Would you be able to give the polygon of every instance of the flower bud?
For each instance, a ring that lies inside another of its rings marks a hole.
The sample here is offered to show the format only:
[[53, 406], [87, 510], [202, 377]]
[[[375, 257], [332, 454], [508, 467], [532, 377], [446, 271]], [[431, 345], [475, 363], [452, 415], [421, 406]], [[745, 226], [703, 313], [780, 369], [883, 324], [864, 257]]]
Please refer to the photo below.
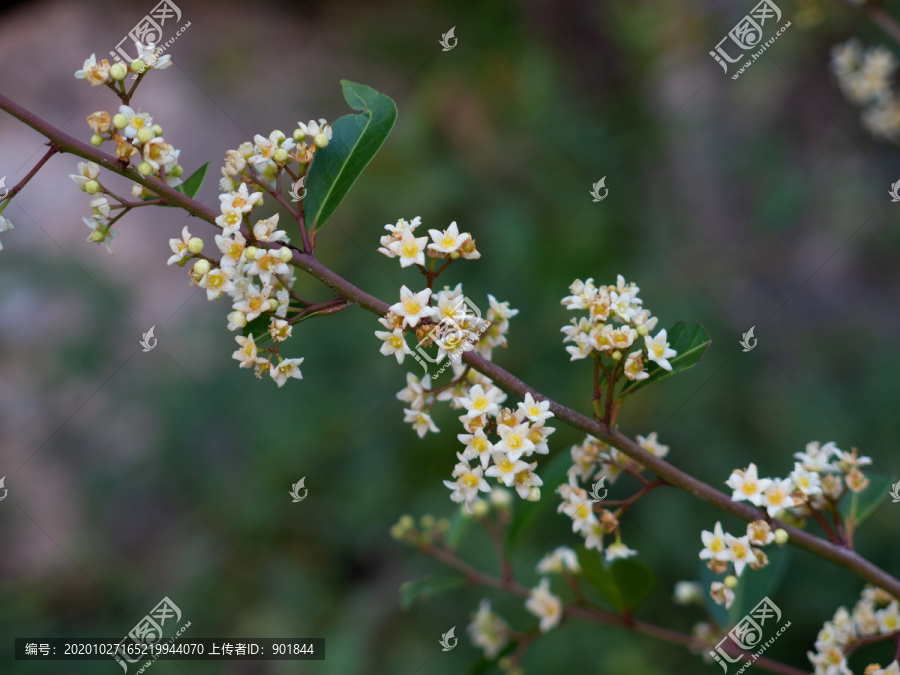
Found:
[[270, 135], [270, 139], [274, 141], [277, 144], [279, 144], [285, 140], [285, 134], [279, 130], [274, 130]]
[[526, 499], [532, 502], [536, 502], [540, 500], [541, 494], [540, 488], [534, 486], [529, 489], [528, 497], [527, 495]]
[[173, 177], [179, 177], [183, 174], [184, 168], [180, 165], [176, 164], [170, 169], [169, 174]]
[[109, 73], [112, 79], [116, 81], [120, 81], [124, 79], [127, 75], [127, 69], [125, 65], [121, 63], [116, 63], [110, 67]]
[[245, 259], [249, 261], [255, 260], [258, 250], [255, 246], [248, 246], [244, 248]]
[[127, 116], [121, 113], [115, 114], [112, 119], [112, 123], [116, 129], [123, 129], [127, 126], [129, 122]]
[[728, 589], [733, 589], [738, 585], [738, 580], [736, 576], [732, 575], [727, 575], [724, 580], [724, 584]]
[[136, 135], [136, 140], [143, 144], [148, 142], [154, 138], [154, 134], [152, 130], [146, 127], [139, 130]]
[[512, 503], [512, 496], [510, 491], [499, 487], [496, 487], [491, 492], [489, 498], [492, 505], [499, 509], [509, 508]]
[[489, 512], [490, 508], [488, 502], [482, 500], [474, 503], [473, 506], [473, 516], [478, 517], [482, 517], [486, 516]]
[[111, 122], [111, 118], [108, 112], [102, 111], [97, 111], [87, 117], [87, 121], [89, 126], [94, 133], [104, 133], [109, 130]]
[[233, 311], [227, 315], [228, 322], [238, 327], [244, 327], [247, 323], [246, 319], [246, 315], [242, 312], [238, 311]]
[[197, 277], [201, 277], [210, 271], [210, 263], [206, 260], [201, 258], [196, 261], [193, 266], [192, 271]]
[[289, 155], [287, 151], [282, 148], [278, 148], [275, 152], [273, 156], [273, 160], [277, 163], [284, 163], [288, 159]]
[[151, 165], [147, 162], [141, 162], [137, 168], [138, 172], [144, 175], [149, 175], [153, 170]]
[[99, 134], [92, 135], [90, 140], [91, 144], [95, 147], [99, 147], [103, 144], [104, 140], [103, 136]]
[[789, 536], [786, 530], [779, 528], [774, 531], [775, 541], [778, 545], [784, 545], [789, 540]]
[[315, 137], [314, 141], [315, 145], [321, 148], [325, 148], [329, 144], [329, 140], [325, 134], [320, 134]]
[[611, 354], [611, 358], [615, 361], [619, 361], [622, 357], [622, 353], [618, 350], [616, 350]]
[[146, 65], [144, 61], [140, 59], [135, 59], [131, 64], [131, 70], [135, 73], [143, 73], [146, 68]]
[[649, 331], [646, 325], [642, 324], [642, 325], [638, 326], [637, 331], [638, 335], [642, 336], [646, 336], [649, 332]]
[[90, 195], [96, 194], [100, 188], [100, 184], [95, 180], [88, 180], [83, 186], [83, 191]]
[[152, 125], [151, 130], [153, 131], [154, 135], [158, 137], [163, 135], [163, 131], [161, 126], [159, 124], [156, 124]]
[[420, 517], [420, 525], [423, 530], [431, 530], [435, 526], [436, 520], [434, 516], [429, 514], [426, 514]]
[[105, 238], [105, 233], [99, 230], [94, 229], [90, 236], [90, 240], [94, 242], [102, 242]]
[[273, 312], [277, 310], [280, 304], [278, 300], [274, 298], [269, 298], [268, 303], [269, 311], [273, 311]]
[[287, 263], [291, 261], [293, 256], [293, 253], [291, 249], [286, 246], [281, 248], [279, 253], [280, 257], [283, 262]]
[[293, 133], [293, 139], [297, 142], [302, 142], [306, 138], [306, 134], [303, 130], [298, 128]]
[[188, 251], [193, 254], [197, 254], [201, 253], [204, 247], [204, 243], [201, 238], [195, 237], [191, 237], [188, 242]]

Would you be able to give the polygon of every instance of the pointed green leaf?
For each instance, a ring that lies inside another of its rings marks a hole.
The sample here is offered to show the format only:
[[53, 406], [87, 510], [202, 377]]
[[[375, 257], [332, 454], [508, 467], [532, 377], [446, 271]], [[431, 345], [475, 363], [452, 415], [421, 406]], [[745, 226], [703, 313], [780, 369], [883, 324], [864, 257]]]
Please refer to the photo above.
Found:
[[307, 194], [304, 200], [304, 210], [308, 227], [318, 229], [331, 217], [364, 169], [374, 157], [388, 136], [397, 118], [397, 108], [392, 99], [368, 86], [342, 80], [344, 97], [352, 108], [360, 113], [343, 116], [331, 125], [332, 138], [327, 146], [316, 151], [306, 179]]
[[465, 586], [467, 580], [463, 577], [427, 577], [422, 579], [408, 581], [400, 586], [400, 601], [402, 609], [409, 609], [416, 601], [428, 599], [434, 595], [449, 592]]
[[196, 197], [204, 181], [209, 162], [203, 165], [189, 177], [174, 189], [184, 194], [192, 199]]
[[620, 612], [632, 610], [641, 604], [651, 593], [655, 585], [655, 575], [648, 566], [634, 559], [618, 559], [609, 565], [605, 565], [597, 552], [580, 546], [577, 553], [583, 576], [600, 594], [607, 603]]
[[678, 355], [668, 360], [672, 368], [669, 372], [651, 361], [648, 368], [649, 376], [643, 380], [628, 382], [620, 392], [620, 399], [631, 394], [646, 385], [690, 368], [698, 363], [703, 357], [711, 343], [711, 338], [703, 325], [697, 322], [690, 323], [679, 321], [667, 333], [667, 337], [670, 347], [676, 351]]

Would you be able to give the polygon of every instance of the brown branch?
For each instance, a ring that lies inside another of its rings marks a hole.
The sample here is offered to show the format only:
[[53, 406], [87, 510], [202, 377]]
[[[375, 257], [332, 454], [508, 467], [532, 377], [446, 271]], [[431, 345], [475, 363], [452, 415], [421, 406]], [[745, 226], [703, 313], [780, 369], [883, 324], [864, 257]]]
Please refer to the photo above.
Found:
[[53, 155], [59, 151], [51, 140], [47, 145], [51, 146], [41, 159], [21, 181], [9, 191], [2, 201], [9, 202], [14, 198]]

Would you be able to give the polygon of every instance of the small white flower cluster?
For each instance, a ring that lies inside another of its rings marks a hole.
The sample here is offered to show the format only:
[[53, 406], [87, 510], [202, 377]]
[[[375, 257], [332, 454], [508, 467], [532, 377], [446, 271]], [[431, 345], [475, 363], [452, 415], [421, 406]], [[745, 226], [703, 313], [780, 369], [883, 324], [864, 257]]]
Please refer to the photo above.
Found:
[[429, 237], [415, 237], [414, 232], [421, 223], [421, 217], [417, 217], [408, 222], [402, 218], [395, 224], [386, 224], [385, 229], [390, 233], [381, 237], [378, 251], [390, 258], [399, 258], [400, 265], [404, 268], [413, 265], [425, 266], [426, 251], [429, 258], [454, 260], [461, 257], [472, 260], [480, 258], [481, 254], [477, 251], [474, 238], [467, 232], [460, 233], [455, 221], [444, 231], [434, 229], [428, 230], [433, 242], [426, 245]]
[[722, 582], [716, 581], [711, 584], [710, 595], [716, 603], [730, 608], [735, 596], [733, 589], [737, 584], [737, 579], [748, 565], [753, 570], [768, 566], [768, 558], [761, 548], [775, 542], [782, 546], [787, 540], [787, 534], [782, 528], [773, 532], [767, 521], [759, 520], [748, 524], [745, 535], [738, 537], [724, 532], [721, 523], [717, 522], [713, 531], [702, 531], [701, 538], [704, 547], [698, 556], [703, 560], [707, 560], [707, 566], [716, 574], [725, 574], [733, 565], [734, 575], [730, 575]]
[[832, 441], [822, 445], [816, 440], [807, 444], [805, 452], [795, 453], [796, 462], [793, 470], [787, 478], [759, 478], [756, 465], [751, 463], [746, 470], [735, 470], [725, 483], [733, 490], [732, 500], [737, 501], [747, 501], [758, 507], [765, 508], [770, 517], [776, 518], [786, 510], [798, 517], [810, 516], [810, 510], [823, 510], [838, 502], [848, 489], [854, 492], [862, 492], [870, 483], [859, 467], [871, 464], [871, 458], [858, 456], [855, 447], [849, 452], [840, 450]]
[[[848, 665], [846, 655], [857, 640], [870, 639], [879, 636], [895, 636], [900, 629], [900, 607], [897, 600], [881, 589], [867, 586], [862, 593], [851, 614], [844, 606], [839, 608], [831, 621], [825, 622], [817, 637], [815, 644], [816, 652], [808, 652], [808, 656], [814, 667], [814, 675], [853, 675]], [[865, 675], [900, 675], [900, 664], [895, 660], [884, 669], [878, 664], [871, 664], [865, 670]]]
[[128, 73], [141, 74], [149, 69], [164, 70], [172, 65], [171, 55], [158, 56], [160, 50], [151, 44], [145, 46], [136, 42], [135, 46], [139, 54], [138, 58], [127, 66], [121, 63], [110, 65], [107, 59], [103, 59], [98, 63], [94, 54], [84, 61], [83, 67], [74, 74], [77, 79], [85, 79], [93, 86], [104, 84], [120, 83], [127, 77]]
[[645, 369], [645, 358], [668, 370], [673, 369], [668, 359], [677, 355], [676, 351], [668, 346], [666, 329], [661, 330], [653, 339], [649, 335], [659, 320], [642, 306], [643, 302], [638, 295], [640, 289], [633, 283], [626, 283], [622, 275], [617, 275], [617, 284], [597, 287], [590, 278], [585, 281], [575, 280], [569, 288], [572, 294], [562, 299], [560, 303], [570, 310], [587, 310], [588, 317], [580, 317], [561, 329], [565, 336], [563, 342], [574, 343], [566, 348], [573, 361], [591, 356], [598, 358], [604, 355], [609, 356], [617, 368], [623, 357], [624, 352], [632, 348], [641, 336], [645, 339], [638, 349], [628, 352], [624, 362], [624, 375], [630, 380], [639, 381], [650, 376]]
[[528, 611], [540, 619], [539, 626], [540, 631], [545, 633], [559, 624], [563, 615], [563, 604], [561, 598], [550, 591], [549, 584], [549, 578], [543, 576], [538, 586], [531, 589], [529, 598], [525, 601], [525, 606]]
[[[499, 407], [506, 399], [506, 394], [481, 375], [477, 377], [488, 382], [477, 381], [458, 396], [451, 397], [451, 407], [466, 409], [460, 419], [467, 433], [457, 435], [458, 440], [466, 447], [462, 453], [457, 453], [458, 462], [454, 468], [451, 481], [444, 480], [444, 484], [452, 490], [451, 498], [454, 502], [463, 503], [469, 513], [473, 513], [474, 505], [481, 500], [479, 492], [490, 492], [491, 488], [483, 478], [492, 477], [504, 485], [515, 489], [520, 498], [535, 501], [539, 500], [542, 480], [535, 472], [537, 462], [527, 462], [522, 458], [529, 458], [534, 454], [546, 454], [550, 451], [545, 439], [556, 430], [544, 424], [552, 415], [547, 401], [536, 401], [529, 392], [515, 411]], [[407, 412], [410, 417], [423, 414], [413, 409]], [[490, 434], [496, 434], [497, 438], [491, 441]], [[477, 460], [476, 467], [471, 465], [471, 460]]]
[[862, 123], [874, 136], [893, 141], [900, 139], [900, 98], [893, 89], [892, 80], [897, 68], [897, 60], [891, 51], [881, 46], [864, 49], [857, 39], [852, 39], [847, 42], [836, 46], [832, 50], [831, 67], [837, 78], [840, 87], [849, 100], [863, 107]]
[[486, 659], [491, 660], [495, 659], [498, 655], [509, 642], [510, 632], [509, 626], [496, 612], [492, 611], [490, 601], [483, 598], [476, 613], [472, 614], [471, 621], [467, 627], [467, 632], [473, 644], [483, 650]]
[[273, 130], [267, 138], [257, 133], [252, 142], [246, 141], [236, 149], [228, 150], [219, 185], [220, 190], [224, 192], [233, 192], [241, 183], [258, 182], [265, 184], [272, 191], [278, 188], [278, 178], [282, 171], [288, 173], [296, 182], [304, 175], [317, 149], [327, 147], [332, 137], [332, 129], [323, 119], [306, 123], [298, 122], [298, 127], [289, 138], [279, 130]]

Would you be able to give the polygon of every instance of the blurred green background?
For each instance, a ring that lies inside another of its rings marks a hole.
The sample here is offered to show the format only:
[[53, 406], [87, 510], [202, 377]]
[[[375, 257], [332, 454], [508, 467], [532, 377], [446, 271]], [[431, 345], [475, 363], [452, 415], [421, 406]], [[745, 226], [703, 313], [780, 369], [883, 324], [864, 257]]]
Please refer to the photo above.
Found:
[[[400, 116], [391, 137], [319, 238], [319, 258], [355, 284], [388, 301], [418, 276], [375, 252], [384, 223], [421, 215], [426, 228], [443, 228], [453, 219], [476, 237], [482, 260], [453, 266], [443, 278], [486, 307], [487, 292], [521, 310], [494, 360], [547, 395], [584, 412], [590, 411], [590, 368], [568, 360], [558, 329], [570, 318], [558, 302], [576, 276], [610, 284], [620, 272], [641, 286], [645, 305], [667, 326], [680, 319], [701, 321], [714, 341], [701, 365], [629, 399], [619, 425], [629, 436], [657, 431], [674, 464], [716, 486], [752, 461], [763, 475], [785, 476], [808, 440], [832, 441], [873, 457], [875, 473], [898, 475], [898, 229], [886, 192], [900, 172], [900, 153], [869, 138], [828, 72], [828, 49], [854, 35], [871, 45], [888, 39], [839, 1], [780, 2], [792, 26], [737, 82], [724, 75], [707, 53], [751, 7], [744, 2], [534, 0], [529, 2], [179, 2], [191, 26], [169, 49], [176, 66], [146, 78], [134, 102], [163, 126], [188, 172], [210, 160], [212, 177], [198, 197], [213, 206], [223, 153], [254, 135], [348, 112], [337, 80], [364, 82], [395, 98]], [[448, 516], [456, 511], [441, 483], [455, 464], [457, 420], [445, 407], [435, 416], [442, 433], [420, 440], [401, 420], [405, 368], [378, 354], [375, 317], [359, 309], [302, 324], [289, 344], [305, 378], [280, 388], [236, 368], [225, 300], [209, 304], [180, 268], [166, 267], [167, 241], [189, 222], [176, 210], [138, 210], [122, 224], [114, 256], [84, 242], [88, 200], [69, 178], [77, 159], [57, 156], [5, 213], [15, 224], [0, 254], [0, 468], [10, 495], [0, 506], [0, 673], [117, 673], [113, 662], [58, 662], [44, 666], [12, 661], [13, 636], [122, 636], [166, 595], [193, 624], [184, 637], [326, 637], [325, 662], [156, 662], [153, 673], [466, 674], [481, 655], [463, 634], [469, 615], [490, 591], [472, 587], [400, 610], [400, 583], [447, 570], [390, 539], [388, 530], [401, 514]], [[0, 14], [0, 91], [84, 141], [88, 113], [113, 107], [112, 94], [71, 77], [87, 55], [112, 49], [153, 3], [23, 2]], [[674, 582], [697, 577], [700, 534], [722, 516], [679, 490], [658, 490], [627, 514], [624, 538], [658, 574], [657, 587], [636, 617], [688, 632], [704, 612], [670, 603]], [[533, 644], [525, 661], [527, 673], [719, 673], [682, 648], [623, 631], [573, 621]], [[786, 578], [773, 597], [793, 624], [766, 654], [803, 669], [821, 623], [859, 596], [861, 581], [796, 549]], [[577, 545], [548, 485], [545, 510], [513, 559], [523, 584], [535, 585], [538, 557], [558, 545]], [[42, 138], [3, 113], [0, 117], [0, 173], [15, 185], [40, 156]], [[860, 552], [896, 576], [898, 506], [887, 503], [857, 537]], [[493, 606], [520, 631], [536, 624], [519, 599], [496, 593]], [[497, 572], [488, 540], [474, 532], [462, 547], [466, 559]], [[559, 424], [551, 457], [583, 439]], [[304, 296], [327, 300], [329, 290], [301, 276], [296, 288]], [[443, 654], [437, 640], [455, 624], [460, 646]], [[876, 648], [851, 659], [854, 669], [889, 657]], [[289, 486], [306, 475], [307, 500], [291, 504]], [[737, 341], [754, 324], [759, 346], [744, 354]], [[588, 190], [605, 175], [609, 198], [593, 204]], [[143, 354], [137, 341], [154, 324], [159, 345]], [[438, 39], [455, 25], [458, 47], [442, 53]], [[624, 480], [609, 492], [612, 499], [631, 494]], [[193, 232], [211, 239], [212, 229], [196, 222]]]

